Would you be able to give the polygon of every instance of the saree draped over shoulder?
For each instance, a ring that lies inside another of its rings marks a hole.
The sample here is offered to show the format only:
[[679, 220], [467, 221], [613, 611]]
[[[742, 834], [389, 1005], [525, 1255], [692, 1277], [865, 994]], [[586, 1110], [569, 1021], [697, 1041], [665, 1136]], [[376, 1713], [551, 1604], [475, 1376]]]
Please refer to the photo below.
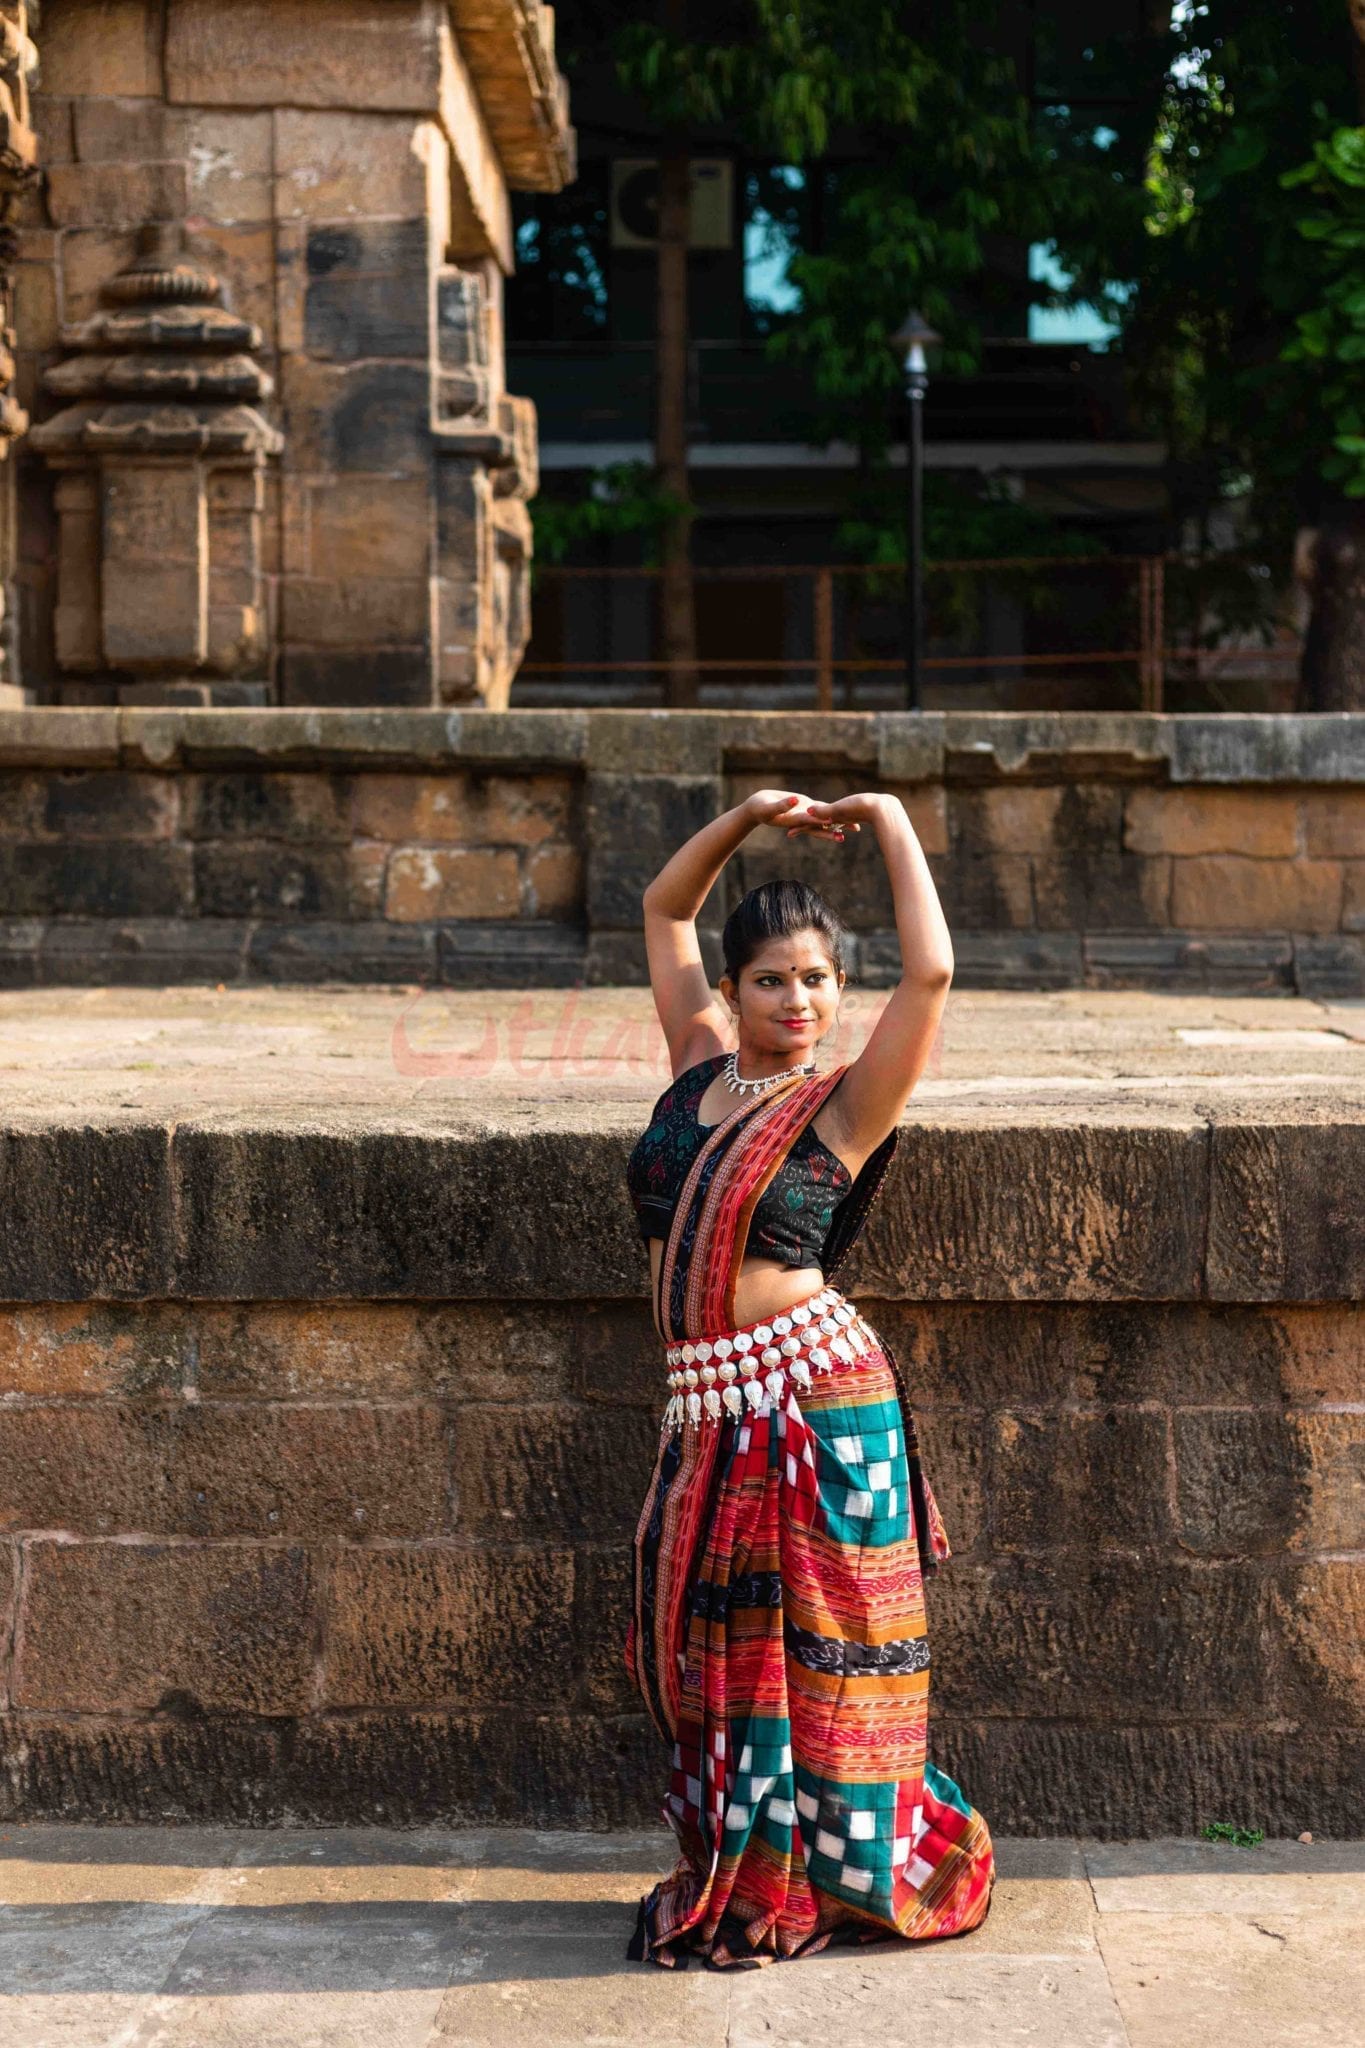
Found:
[[842, 1066], [743, 1103], [709, 1132], [680, 1192], [658, 1277], [668, 1396], [658, 1455], [636, 1533], [626, 1665], [673, 1757], [664, 1814], [680, 1845], [678, 1865], [642, 1902], [631, 1955], [674, 1967], [698, 1952], [713, 1964], [758, 1963], [819, 1951], [832, 1940], [927, 1939], [967, 1932], [986, 1916], [995, 1871], [989, 1828], [952, 1781], [925, 1758], [929, 1664], [923, 1581], [951, 1552], [920, 1457], [899, 1368], [886, 1344], [829, 1279], [858, 1236], [900, 1139], [896, 1131], [869, 1158], [838, 1212], [825, 1255], [826, 1285], [783, 1315], [736, 1326], [735, 1289], [752, 1209], [791, 1145], [847, 1069]]

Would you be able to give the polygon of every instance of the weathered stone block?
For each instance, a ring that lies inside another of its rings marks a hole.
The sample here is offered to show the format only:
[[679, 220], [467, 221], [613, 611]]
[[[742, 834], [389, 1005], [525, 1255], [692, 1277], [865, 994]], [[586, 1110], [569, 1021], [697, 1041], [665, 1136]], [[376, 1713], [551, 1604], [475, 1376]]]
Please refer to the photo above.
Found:
[[1178, 1414], [1173, 1418], [1177, 1509], [1182, 1544], [1198, 1555], [1282, 1554], [1306, 1523], [1309, 1511], [1309, 1459], [1305, 1448], [1283, 1414], [1270, 1410], [1203, 1410]]
[[589, 1706], [602, 1711], [630, 1711], [639, 1706], [639, 1697], [627, 1672], [623, 1652], [631, 1612], [633, 1567], [629, 1545], [621, 1544], [606, 1549], [584, 1548], [576, 1552], [572, 1668], [581, 1685], [581, 1696]]
[[352, 876], [347, 852], [340, 849], [313, 849], [275, 845], [258, 846], [231, 842], [210, 842], [194, 848], [196, 901], [201, 915], [213, 918], [287, 917], [323, 917], [343, 915], [352, 908]]
[[70, 1819], [74, 1792], [82, 1812], [104, 1821], [230, 1821], [237, 1825], [369, 1823], [407, 1826], [525, 1824], [527, 1787], [535, 1787], [538, 1819], [547, 1827], [597, 1829], [646, 1824], [657, 1817], [659, 1775], [668, 1758], [643, 1714], [606, 1717], [578, 1711], [539, 1715], [504, 1709], [479, 1713], [343, 1713], [279, 1723], [160, 1718], [103, 1718], [82, 1724], [34, 1713], [15, 1716], [11, 1769], [0, 1786], [0, 1815]]
[[321, 1310], [315, 1304], [205, 1303], [195, 1308], [197, 1354], [196, 1383], [202, 1398], [283, 1400], [306, 1396], [336, 1400], [354, 1397], [385, 1400], [443, 1391], [432, 1368], [417, 1309], [411, 1304], [334, 1303]]
[[41, 830], [49, 785], [47, 778], [34, 773], [20, 770], [5, 770], [0, 773], [0, 833], [6, 837], [29, 838]]
[[1302, 792], [1304, 847], [1308, 855], [1356, 859], [1365, 858], [1365, 789], [1326, 790], [1314, 789]]
[[353, 815], [356, 832], [392, 843], [418, 841], [489, 845], [533, 846], [568, 837], [572, 822], [574, 786], [570, 778], [552, 775], [500, 776], [454, 770], [440, 774], [371, 774], [356, 780]]
[[1343, 871], [1340, 862], [1319, 859], [1255, 860], [1236, 855], [1181, 858], [1174, 864], [1170, 922], [1189, 929], [1267, 929], [1310, 933], [1334, 931], [1340, 924], [1343, 890]]
[[661, 866], [657, 853], [659, 846], [675, 848], [715, 816], [722, 807], [720, 785], [714, 778], [651, 777], [612, 774], [593, 774], [588, 778], [586, 829], [589, 845], [587, 903], [589, 920], [600, 925], [638, 927], [641, 920], [641, 897]]
[[339, 362], [353, 362], [363, 358], [408, 358], [429, 361], [433, 338], [434, 289], [427, 224], [421, 219], [409, 222], [371, 222], [310, 228], [306, 242], [306, 285], [303, 344], [310, 355]]
[[1164, 857], [1148, 858], [1100, 850], [1036, 857], [1032, 863], [1037, 922], [1043, 929], [1144, 928], [1172, 923], [1171, 904], [1172, 861]]
[[307, 924], [262, 922], [252, 933], [247, 951], [247, 968], [253, 977], [286, 983], [339, 981], [361, 983], [428, 980], [434, 977], [437, 961], [433, 930], [398, 927], [378, 920], [340, 923], [320, 920]]
[[999, 1551], [1056, 1551], [1077, 1545], [1090, 1554], [1169, 1544], [1171, 1534], [1167, 1495], [1167, 1427], [1164, 1415], [1112, 1408], [1099, 1415], [1004, 1412], [994, 1416], [990, 1487], [991, 1540]]
[[19, 1588], [21, 1559], [20, 1546], [13, 1544], [0, 1544], [0, 1646], [0, 1697], [0, 1710], [8, 1710], [11, 1703], [11, 1677], [13, 1638]]
[[520, 861], [512, 849], [423, 847], [395, 849], [388, 860], [384, 915], [400, 923], [451, 918], [517, 917], [521, 907]]
[[1082, 1720], [1088, 1724], [1236, 1720], [1264, 1693], [1260, 1575], [1252, 1565], [1093, 1558], [1082, 1577], [1051, 1561], [1033, 1558], [988, 1565], [954, 1564], [932, 1584], [930, 1621], [939, 1705], [949, 1715], [984, 1713]]
[[8, 1533], [71, 1532], [94, 1536], [122, 1535], [130, 1531], [161, 1532], [166, 1526], [166, 1461], [174, 1435], [174, 1416], [164, 1407], [128, 1408], [64, 1403], [20, 1408], [0, 1406], [0, 1528]]
[[431, 587], [426, 577], [344, 576], [336, 579], [289, 577], [282, 589], [282, 632], [297, 645], [343, 650], [359, 647], [389, 648], [420, 644], [431, 632]]
[[63, 318], [72, 324], [90, 318], [99, 308], [102, 289], [109, 279], [124, 269], [136, 256], [136, 233], [132, 227], [115, 232], [105, 226], [91, 229], [68, 230], [60, 236], [60, 260]]
[[346, 1403], [199, 1403], [178, 1415], [167, 1462], [165, 1519], [155, 1524], [133, 1518], [129, 1525], [212, 1539], [243, 1536], [328, 1540], [395, 1541], [439, 1536], [445, 1525], [447, 1448], [441, 1411], [432, 1404], [411, 1402], [394, 1405], [372, 1401]]
[[28, 1547], [21, 1647], [13, 1689], [17, 1705], [32, 1710], [90, 1714], [144, 1712], [281, 1714], [306, 1710], [311, 1696], [316, 1598], [308, 1554], [300, 1548], [226, 1545], [212, 1548], [131, 1544], [36, 1542]]
[[1294, 978], [1299, 993], [1312, 1000], [1330, 1002], [1365, 998], [1365, 937], [1332, 935], [1324, 937], [1297, 936], [1294, 941]]
[[88, 773], [77, 771], [59, 772], [46, 781], [43, 829], [64, 838], [114, 841], [166, 838], [174, 833], [178, 823], [180, 787], [175, 778], [130, 771], [99, 770]]
[[953, 790], [950, 825], [953, 842], [979, 855], [1022, 854], [1047, 851], [1052, 847], [1064, 791], [1061, 786]]
[[1365, 1420], [1358, 1403], [1345, 1413], [1294, 1413], [1285, 1418], [1296, 1439], [1299, 1455], [1306, 1470], [1308, 1500], [1294, 1545], [1310, 1551], [1365, 1552]]
[[1089, 932], [1082, 941], [1086, 985], [1098, 988], [1130, 988], [1195, 989], [1242, 994], [1282, 992], [1293, 987], [1295, 952], [1293, 941], [1286, 935], [1193, 935], [1184, 932], [1132, 933]]
[[907, 1128], [860, 1246], [850, 1256], [859, 1292], [924, 1299], [986, 1299], [1189, 1298], [1199, 1292], [1206, 1193], [1206, 1134], [1201, 1125], [1176, 1119], [1159, 1125], [1052, 1127], [955, 1128], [949, 1133]]
[[184, 219], [189, 212], [188, 163], [183, 161], [169, 162], [113, 163], [99, 162], [60, 164], [50, 167], [46, 180], [47, 205], [52, 222], [60, 228], [136, 229], [148, 221]]
[[185, 1381], [187, 1360], [197, 1342], [181, 1305], [160, 1303], [47, 1302], [0, 1310], [0, 1388], [11, 1397], [37, 1396], [49, 1402], [65, 1396], [132, 1398], [178, 1393]]
[[227, 839], [278, 840], [308, 844], [348, 844], [351, 836], [349, 813], [351, 786], [349, 777], [319, 773], [242, 770], [236, 772], [190, 773], [180, 779], [187, 837], [194, 839]]
[[[75, 101], [45, 91], [33, 97], [30, 110], [30, 122], [38, 141], [38, 162], [45, 166], [72, 161], [75, 153], [73, 113]], [[24, 237], [24, 246], [28, 247], [31, 235], [40, 231], [31, 229]]]
[[1326, 1727], [1360, 1727], [1365, 1721], [1365, 1663], [1359, 1649], [1365, 1638], [1365, 1572], [1357, 1560], [1312, 1560], [1285, 1569], [1271, 1582], [1267, 1604], [1267, 1636], [1273, 1705], [1281, 1712]]
[[574, 1637], [574, 1558], [568, 1549], [538, 1547], [532, 1552], [505, 1550], [489, 1553], [445, 1546], [411, 1549], [339, 1549], [332, 1558], [323, 1682], [324, 1703], [328, 1708], [478, 1706], [502, 1702], [523, 1708], [560, 1708], [578, 1655]]
[[316, 111], [300, 106], [281, 106], [275, 114], [275, 206], [278, 217], [333, 222], [354, 218], [393, 217], [404, 221], [423, 217], [427, 206], [427, 146], [423, 130], [429, 125], [409, 115], [360, 114], [352, 111]]
[[624, 1302], [604, 1301], [584, 1304], [576, 1315], [571, 1389], [581, 1401], [654, 1407], [659, 1399], [661, 1347], [646, 1300]]
[[467, 772], [453, 768], [446, 774], [365, 774], [355, 779], [352, 816], [355, 832], [394, 844], [409, 841], [466, 842], [472, 839], [471, 818], [472, 781]]
[[327, 0], [321, 14], [314, 0], [236, 0], [227, 12], [214, 0], [171, 0], [166, 27], [166, 92], [172, 102], [248, 106], [434, 110], [438, 102], [440, 74], [439, 13], [423, 0], [399, 0], [377, 15], [370, 0]]
[[581, 913], [584, 890], [584, 860], [575, 846], [544, 845], [534, 848], [525, 858], [525, 881], [528, 906], [534, 915], [568, 917]]
[[1220, 1300], [1353, 1301], [1365, 1296], [1365, 1246], [1357, 1224], [1365, 1206], [1365, 1126], [1353, 1122], [1334, 1125], [1255, 1124], [1216, 1124], [1211, 1131], [1213, 1172], [1207, 1265], [1209, 1296]]
[[158, 99], [129, 99], [102, 94], [82, 97], [71, 103], [74, 126], [74, 155], [81, 163], [141, 166], [188, 159], [190, 140], [188, 118], [182, 110], [170, 107]]
[[279, 655], [281, 702], [288, 706], [389, 707], [423, 707], [433, 703], [431, 656], [424, 644], [406, 648], [382, 647], [353, 652], [343, 649], [318, 650], [283, 646]]
[[269, 222], [275, 209], [272, 174], [274, 128], [282, 113], [194, 109], [187, 114], [190, 197], [193, 212], [216, 223]]
[[172, 842], [130, 841], [122, 843], [117, 861], [93, 863], [85, 846], [58, 841], [33, 843], [11, 842], [0, 847], [0, 895], [11, 915], [47, 916], [59, 914], [108, 918], [172, 916], [191, 907], [189, 850]]
[[[335, 479], [313, 489], [308, 512], [313, 575], [331, 582], [392, 578], [424, 579], [431, 567], [432, 519], [429, 487], [424, 477]], [[419, 611], [419, 630], [424, 615]]]
[[1365, 860], [1347, 862], [1345, 870], [1345, 886], [1342, 917], [1341, 921], [1343, 930], [1354, 933], [1365, 932]]
[[[524, 1204], [524, 1141], [515, 1130], [455, 1124], [441, 1131], [378, 1127], [241, 1130], [231, 1117], [178, 1120], [172, 1157], [181, 1243], [178, 1292], [218, 1299], [316, 1300], [334, 1298], [585, 1299], [636, 1294], [640, 1288], [638, 1236], [632, 1244], [619, 1178], [624, 1151], [618, 1138], [586, 1140], [579, 1126], [541, 1134], [543, 1170], [558, 1190], [558, 1206], [538, 1216]], [[587, 1242], [562, 1230], [562, 1214], [595, 1215], [599, 1223]], [[515, 1234], [504, 1227], [511, 1213], [520, 1219]]]
[[987, 1498], [991, 1429], [982, 1409], [941, 1407], [915, 1416], [924, 1465], [946, 1526], [955, 1560], [981, 1551], [987, 1540]]
[[1031, 1406], [1053, 1411], [1079, 1404], [1161, 1403], [1176, 1406], [1236, 1408], [1258, 1403], [1345, 1402], [1359, 1397], [1360, 1358], [1365, 1355], [1365, 1311], [1357, 1304], [1252, 1308], [1182, 1303], [1066, 1305], [947, 1302], [919, 1305], [859, 1296], [874, 1326], [892, 1343], [907, 1375], [913, 1401], [931, 1406], [979, 1401], [991, 1410]]
[[461, 1534], [507, 1541], [542, 1535], [600, 1540], [633, 1532], [659, 1441], [658, 1413], [652, 1410], [470, 1407], [461, 1408], [455, 1435], [456, 1526]]
[[320, 362], [298, 353], [286, 355], [282, 363], [281, 394], [284, 427], [292, 465], [300, 472], [427, 475], [430, 467], [430, 376], [421, 365], [391, 362], [344, 364]]
[[[955, 985], [962, 989], [1053, 989], [1083, 985], [1084, 969], [1081, 937], [1073, 933], [958, 931], [954, 931]], [[873, 934], [860, 941], [862, 970], [873, 986], [890, 986], [899, 978], [901, 966], [899, 943], [894, 933], [885, 935]]]
[[[1137, 788], [1128, 794], [1125, 810], [1124, 843], [1133, 853], [1186, 855], [1233, 854], [1264, 858], [1294, 858], [1299, 846], [1299, 797], [1295, 790]], [[1309, 853], [1321, 850], [1310, 844]]]
[[1063, 1836], [1074, 1831], [1107, 1840], [1195, 1835], [1210, 1817], [1245, 1812], [1249, 1786], [1256, 1788], [1256, 1816], [1272, 1835], [1291, 1837], [1304, 1827], [1323, 1835], [1349, 1834], [1365, 1788], [1365, 1742], [1356, 1731], [1216, 1727], [1173, 1720], [1152, 1726], [1098, 1728], [1042, 1716], [1028, 1720], [930, 1718], [933, 1760], [966, 1786], [1000, 1834]]
[[160, 23], [157, 11], [144, 0], [95, 0], [93, 5], [53, 7], [42, 25], [42, 96], [159, 97], [161, 90], [160, 63]]
[[1032, 864], [1027, 857], [1008, 854], [980, 854], [960, 848], [943, 859], [935, 858], [931, 864], [950, 926], [970, 931], [982, 929], [1027, 929], [1036, 924]]
[[923, 785], [904, 785], [890, 790], [901, 801], [923, 850], [927, 856], [947, 853], [949, 845], [947, 794], [943, 788]]
[[58, 919], [45, 928], [41, 949], [41, 980], [50, 985], [88, 986], [109, 981], [150, 987], [169, 982], [228, 982], [241, 978], [249, 927], [241, 921], [187, 918]]
[[[13, 320], [17, 332], [23, 336], [26, 351], [39, 352], [55, 349], [60, 337], [61, 316], [57, 295], [57, 276], [52, 262], [20, 262], [13, 266], [14, 293]], [[38, 387], [35, 380], [34, 397], [36, 401]]]

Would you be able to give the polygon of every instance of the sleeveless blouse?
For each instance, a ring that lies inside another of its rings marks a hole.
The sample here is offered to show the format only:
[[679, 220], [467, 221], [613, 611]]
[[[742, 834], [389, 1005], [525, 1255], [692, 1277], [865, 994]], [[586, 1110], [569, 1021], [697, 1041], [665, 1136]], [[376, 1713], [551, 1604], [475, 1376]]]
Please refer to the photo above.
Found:
[[[807, 1126], [797, 1137], [754, 1208], [744, 1252], [769, 1259], [789, 1268], [823, 1267], [825, 1247], [838, 1210], [855, 1185], [846, 1166]], [[648, 1126], [629, 1155], [626, 1176], [642, 1239], [667, 1238], [674, 1210], [689, 1168], [713, 1126], [702, 1126], [697, 1115], [700, 1100], [727, 1056], [721, 1053], [681, 1073], [656, 1103]]]

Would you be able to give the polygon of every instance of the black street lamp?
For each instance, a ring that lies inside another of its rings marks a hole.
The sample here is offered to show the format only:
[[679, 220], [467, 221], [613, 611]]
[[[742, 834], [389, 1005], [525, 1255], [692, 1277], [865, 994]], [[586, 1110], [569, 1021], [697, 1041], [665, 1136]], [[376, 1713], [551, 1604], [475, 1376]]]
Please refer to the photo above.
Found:
[[903, 362], [907, 408], [907, 539], [904, 608], [906, 709], [922, 710], [922, 672], [924, 629], [923, 582], [923, 412], [928, 383], [927, 351], [942, 339], [914, 308], [891, 339], [891, 345]]

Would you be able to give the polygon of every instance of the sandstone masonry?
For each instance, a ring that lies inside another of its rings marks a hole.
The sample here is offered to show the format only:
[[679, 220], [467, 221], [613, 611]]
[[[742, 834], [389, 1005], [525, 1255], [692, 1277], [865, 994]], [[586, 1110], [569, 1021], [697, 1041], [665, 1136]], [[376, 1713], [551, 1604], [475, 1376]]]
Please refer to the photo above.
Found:
[[[447, 1106], [394, 1121], [228, 1108], [192, 1117], [9, 1118], [0, 1165], [0, 1812], [5, 1818], [612, 1825], [654, 1817], [668, 1760], [627, 1686], [622, 1661], [630, 1535], [657, 1438], [662, 1379], [622, 1173], [632, 1118], [565, 1101], [528, 1118]], [[1365, 1691], [1358, 1652], [1365, 1609], [1365, 1421], [1360, 1408], [1365, 1130], [1358, 1117], [1236, 1095], [1210, 1111], [1170, 1096], [1053, 1117], [997, 1106], [917, 1108], [845, 1284], [903, 1360], [956, 1555], [932, 1587], [934, 1755], [961, 1775], [1000, 1833], [1163, 1835], [1249, 1814], [1271, 1834], [1355, 1832], [1365, 1789]]]
[[[27, 709], [0, 716], [0, 974], [7, 983], [286, 980], [409, 981], [492, 987], [640, 984], [647, 979], [639, 904], [644, 887], [686, 834], [754, 788], [778, 783], [827, 799], [873, 786], [902, 796], [932, 862], [955, 937], [959, 986], [1210, 988], [1348, 997], [1365, 995], [1365, 719], [1332, 718], [717, 713]], [[803, 875], [827, 890], [855, 933], [854, 970], [869, 987], [894, 983], [900, 958], [884, 871], [871, 838], [831, 853], [772, 832], [749, 841], [700, 919], [705, 958], [715, 977], [723, 918], [741, 890], [777, 871]]]
[[[504, 390], [500, 289], [512, 262], [508, 188], [558, 189], [574, 171], [564, 83], [554, 64], [551, 8], [531, 0], [327, 0], [46, 0], [35, 116], [44, 167], [43, 189], [25, 201], [18, 269], [18, 399], [35, 416], [100, 397], [104, 413], [76, 439], [69, 413], [36, 436], [19, 501], [26, 626], [23, 679], [34, 699], [51, 703], [503, 704], [528, 632], [529, 498], [537, 482], [534, 408]], [[119, 293], [152, 232], [165, 274], [210, 278], [223, 316], [156, 363], [146, 357], [150, 315], [128, 340], [137, 362], [96, 390], [90, 352], [119, 321]], [[266, 424], [245, 464], [218, 416], [242, 397], [261, 403]], [[142, 404], [138, 439], [118, 402]]]

